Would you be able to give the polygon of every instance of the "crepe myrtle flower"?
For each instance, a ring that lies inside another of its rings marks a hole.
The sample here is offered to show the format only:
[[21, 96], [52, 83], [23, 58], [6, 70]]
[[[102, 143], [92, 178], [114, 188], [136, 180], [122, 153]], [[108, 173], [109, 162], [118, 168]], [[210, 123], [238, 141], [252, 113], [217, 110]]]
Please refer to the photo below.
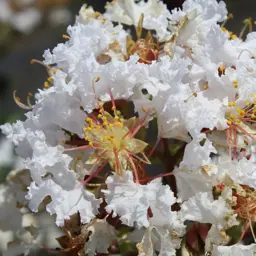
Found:
[[[181, 8], [170, 10], [159, 0], [140, 1], [130, 0], [114, 0], [106, 5], [106, 13], [100, 13], [86, 5], [82, 6], [74, 24], [67, 29], [67, 33], [63, 35], [64, 42], [59, 44], [52, 50], [45, 50], [44, 60], [31, 60], [46, 68], [48, 75], [44, 84], [36, 94], [28, 93], [27, 103], [18, 97], [20, 91], [14, 91], [13, 97], [18, 106], [27, 111], [25, 121], [2, 125], [1, 130], [15, 146], [16, 153], [23, 161], [23, 170], [15, 170], [9, 180], [8, 191], [13, 189], [12, 206], [18, 206], [39, 214], [43, 211], [54, 216], [56, 225], [62, 229], [63, 235], [57, 239], [61, 247], [55, 248], [36, 242], [32, 246], [22, 241], [22, 247], [58, 251], [72, 255], [130, 254], [149, 255], [178, 255], [185, 253], [196, 254], [228, 255], [232, 253], [253, 255], [255, 251], [256, 177], [255, 159], [256, 81], [256, 36], [251, 18], [246, 19], [240, 35], [224, 28], [235, 17], [228, 13], [224, 1], [186, 0]], [[8, 205], [10, 197], [2, 196], [1, 206]]]
[[[98, 108], [96, 112], [93, 112], [85, 118], [86, 125], [84, 128], [84, 138], [88, 145], [67, 149], [64, 151], [70, 151], [90, 149], [94, 149], [94, 152], [86, 162], [86, 164], [93, 164], [92, 170], [95, 165], [102, 164], [103, 168], [107, 163], [120, 177], [124, 171], [131, 167], [136, 178], [137, 183], [139, 183], [139, 175], [136, 166], [136, 162], [150, 164], [150, 161], [144, 153], [145, 148], [147, 147], [147, 143], [141, 140], [135, 138], [135, 136], [143, 125], [146, 118], [149, 114], [150, 110], [145, 110], [145, 117], [137, 123], [136, 117], [133, 117], [127, 120], [122, 117], [121, 112], [117, 110], [112, 92], [109, 91], [112, 105], [111, 109], [115, 115], [113, 116], [104, 109], [104, 103], [96, 98]], [[101, 169], [102, 171], [102, 166], [94, 172], [94, 174], [84, 181], [85, 185], [95, 174], [96, 176]], [[95, 82], [99, 81], [101, 79], [96, 77]], [[139, 158], [138, 153], [143, 156]]]

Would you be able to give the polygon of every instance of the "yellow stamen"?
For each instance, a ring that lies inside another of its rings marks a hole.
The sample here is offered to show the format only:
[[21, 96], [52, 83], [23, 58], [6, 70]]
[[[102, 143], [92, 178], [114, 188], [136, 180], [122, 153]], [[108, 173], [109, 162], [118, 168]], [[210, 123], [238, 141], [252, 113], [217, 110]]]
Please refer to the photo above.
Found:
[[120, 122], [115, 122], [115, 124], [114, 122], [115, 126], [117, 126], [122, 127], [124, 125]]
[[49, 88], [50, 86], [49, 82], [45, 82], [44, 85], [45, 88]]
[[232, 34], [231, 39], [234, 40], [238, 38], [236, 34]]
[[62, 36], [63, 39], [68, 39], [69, 41], [70, 37], [68, 35], [64, 34]]

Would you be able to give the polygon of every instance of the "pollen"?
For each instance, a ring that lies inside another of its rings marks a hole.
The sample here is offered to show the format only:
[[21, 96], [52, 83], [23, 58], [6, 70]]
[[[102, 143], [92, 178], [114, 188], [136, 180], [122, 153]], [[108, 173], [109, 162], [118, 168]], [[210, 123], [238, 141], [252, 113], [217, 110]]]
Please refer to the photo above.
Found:
[[238, 88], [238, 80], [234, 80], [233, 82], [234, 88]]
[[45, 89], [46, 88], [49, 88], [50, 86], [49, 82], [46, 81], [44, 84]]
[[121, 128], [122, 124], [121, 122], [120, 122], [115, 122], [115, 126], [120, 126]]
[[231, 107], [236, 106], [236, 102], [228, 102], [228, 106]]
[[232, 34], [231, 39], [234, 40], [238, 38], [237, 36], [238, 35]]
[[221, 72], [224, 72], [225, 70], [225, 66], [223, 65], [222, 64], [219, 68], [220, 73]]
[[[94, 118], [88, 117], [85, 119], [88, 125], [88, 126], [84, 128], [84, 139], [89, 142], [88, 145], [96, 149], [93, 154], [87, 162], [87, 164], [93, 164], [97, 161], [103, 162], [108, 161], [113, 170], [118, 174], [122, 174], [123, 170], [127, 170], [128, 167], [134, 169], [134, 160], [132, 160], [134, 156], [143, 152], [148, 143], [144, 142], [134, 138], [134, 127], [136, 127], [136, 117], [126, 120], [121, 115], [121, 111], [117, 116], [117, 111], [115, 106], [111, 108], [114, 112], [114, 117], [112, 115], [102, 108], [103, 104], [102, 102], [98, 102], [98, 105], [100, 105], [101, 114], [96, 115]], [[135, 156], [138, 158], [134, 158], [138, 160], [139, 156]], [[135, 169], [134, 172], [138, 172]]]

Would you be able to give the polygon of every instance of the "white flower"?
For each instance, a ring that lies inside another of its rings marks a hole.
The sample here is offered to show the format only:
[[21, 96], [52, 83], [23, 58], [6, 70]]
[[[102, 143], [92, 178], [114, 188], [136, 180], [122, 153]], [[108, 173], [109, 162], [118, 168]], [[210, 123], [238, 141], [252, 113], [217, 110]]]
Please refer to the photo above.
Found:
[[95, 253], [108, 253], [108, 249], [111, 245], [113, 240], [117, 238], [116, 233], [114, 227], [110, 225], [104, 219], [102, 220], [93, 220], [92, 223], [88, 225], [87, 232], [91, 232], [88, 242], [85, 243], [85, 253], [91, 256], [95, 255]]
[[233, 215], [233, 210], [228, 208], [225, 201], [221, 197], [217, 200], [213, 200], [211, 193], [207, 193], [203, 192], [204, 193], [199, 193], [194, 197], [190, 198], [190, 199], [182, 204], [182, 211], [184, 215], [184, 218], [188, 220], [197, 221], [203, 223], [220, 224], [224, 222], [226, 217], [231, 215], [232, 213]]
[[240, 244], [235, 244], [237, 245], [227, 246], [214, 246], [213, 250], [212, 251], [212, 256], [230, 256], [234, 255], [241, 256], [254, 256], [256, 252], [256, 245], [254, 244], [248, 245], [248, 246]]
[[220, 183], [224, 180], [226, 176], [230, 177], [236, 184], [246, 185], [252, 188], [256, 189], [256, 165], [254, 159], [252, 158], [249, 159], [243, 158], [238, 161], [239, 160], [234, 160], [226, 159], [226, 156], [222, 157], [220, 156], [215, 160], [216, 164], [216, 176]]
[[[225, 4], [222, 0], [219, 4], [216, 0], [205, 1], [203, 0], [190, 0], [184, 2], [182, 10], [173, 9], [171, 16], [171, 28], [174, 32], [173, 37], [178, 44], [182, 45], [186, 45], [192, 48], [197, 46], [200, 42], [204, 44], [202, 41], [207, 39], [207, 35], [212, 26], [216, 25], [217, 21], [221, 22], [226, 18], [227, 12]], [[178, 26], [174, 25], [178, 23]]]
[[[106, 221], [110, 218], [117, 218], [124, 226], [133, 228], [132, 234], [127, 233], [127, 239], [133, 236], [132, 242], [137, 242], [138, 255], [174, 256], [186, 232], [185, 221], [212, 224], [204, 243], [205, 251], [220, 255], [228, 250], [234, 254], [251, 253], [254, 247], [226, 246], [231, 238], [225, 232], [231, 227], [238, 224], [247, 207], [247, 200], [253, 203], [256, 186], [255, 138], [256, 64], [255, 33], [250, 33], [245, 41], [234, 37], [217, 23], [226, 19], [227, 11], [224, 3], [213, 0], [186, 0], [181, 11], [176, 9], [170, 14], [163, 2], [156, 0], [142, 1], [128, 0], [115, 0], [107, 4], [106, 13], [101, 14], [83, 6], [73, 26], [69, 26], [65, 37], [67, 41], [44, 53], [44, 62], [34, 61], [45, 65], [49, 74], [45, 87], [37, 92], [33, 106], [23, 107], [29, 111], [24, 122], [18, 121], [12, 125], [1, 125], [1, 130], [16, 147], [16, 152], [23, 160], [26, 170], [15, 171], [8, 176], [9, 188], [4, 190], [0, 199], [1, 214], [4, 222], [0, 229], [2, 233], [9, 232], [5, 222], [8, 217], [5, 205], [15, 213], [14, 206], [17, 198], [19, 207], [28, 205], [32, 211], [39, 212], [41, 203], [46, 204], [46, 212], [56, 215], [56, 225], [66, 227], [67, 221], [77, 212], [83, 225], [77, 227], [80, 233], [72, 242], [79, 245], [85, 254], [106, 253], [114, 240], [126, 241], [125, 235], [117, 239], [116, 228]], [[163, 185], [160, 174], [157, 179], [147, 176], [145, 164], [153, 160], [161, 160], [167, 169], [170, 160], [176, 160], [169, 166], [175, 166], [174, 170], [169, 169], [167, 175], [174, 174], [177, 187], [177, 199], [169, 185]], [[136, 26], [144, 13], [143, 32], [139, 38], [133, 38], [126, 26], [116, 25], [111, 21]], [[34, 248], [39, 240], [22, 231], [19, 236], [28, 238], [28, 243], [22, 242], [12, 252]], [[168, 159], [169, 153], [175, 153], [171, 145], [180, 139], [184, 145], [177, 154]], [[10, 163], [11, 147], [3, 151], [0, 162]], [[151, 134], [157, 124], [158, 145], [153, 146]], [[124, 145], [129, 140], [135, 141], [136, 150], [131, 151]], [[178, 211], [171, 211], [179, 202], [182, 208]], [[22, 199], [28, 186], [27, 202]], [[14, 225], [7, 235], [14, 236]], [[150, 34], [145, 30], [156, 30]], [[20, 216], [15, 220], [20, 224]], [[143, 137], [150, 141], [149, 146]], [[247, 218], [253, 221], [253, 215]], [[7, 193], [12, 190], [13, 196]]]
[[[42, 133], [42, 137], [38, 136], [38, 137], [34, 136], [28, 139], [30, 144], [33, 149], [33, 154], [31, 158], [27, 158], [24, 162], [25, 167], [29, 169], [31, 173], [32, 179], [39, 184], [45, 175], [51, 173], [53, 176], [53, 180], [64, 188], [69, 189], [73, 188], [74, 186], [77, 175], [69, 168], [70, 163], [72, 159], [71, 157], [63, 153], [64, 148], [60, 147], [51, 147], [46, 144], [45, 137]], [[38, 133], [35, 135], [39, 135], [39, 131]]]
[[68, 191], [62, 190], [64, 189], [52, 181], [54, 180], [49, 179], [44, 181], [38, 185], [34, 182], [31, 183], [28, 194], [26, 197], [26, 199], [30, 200], [29, 207], [32, 211], [37, 212], [40, 204], [46, 196], [51, 196], [52, 201], [46, 206], [46, 210], [51, 214], [56, 214], [56, 224], [63, 227], [65, 219], [69, 219], [69, 217], [79, 211], [82, 223], [87, 223], [94, 218], [98, 211], [101, 200], [95, 198], [93, 194], [85, 190], [81, 184], [77, 183], [73, 189]]
[[175, 256], [176, 254], [176, 249], [180, 248], [180, 243], [179, 239], [175, 239], [173, 234], [166, 229], [161, 229], [154, 227], [150, 227], [146, 229], [144, 234], [140, 243], [137, 244], [138, 252], [140, 256], [147, 255], [151, 256], [155, 255], [156, 252], [159, 252], [158, 256]]
[[225, 117], [225, 107], [224, 102], [217, 99], [209, 100], [200, 94], [197, 95], [199, 96], [188, 99], [185, 103], [181, 105], [181, 110], [182, 116], [185, 122], [187, 129], [193, 138], [200, 138], [202, 129], [207, 128], [211, 130], [215, 128], [223, 130], [227, 127], [227, 121]]
[[163, 56], [165, 57], [160, 58], [159, 62], [151, 65], [150, 69], [149, 76], [153, 75], [159, 79], [151, 80], [151, 83], [144, 83], [143, 86], [149, 93], [149, 94], [153, 95], [152, 104], [156, 112], [157, 119], [158, 125], [158, 130], [159, 136], [166, 138], [176, 138], [187, 141], [191, 140], [188, 135], [187, 130], [183, 121], [182, 116], [180, 110], [182, 104], [184, 104], [184, 100], [189, 97], [192, 93], [188, 85], [184, 79], [189, 72], [188, 68], [190, 64], [189, 60], [178, 57], [172, 60], [167, 56]]
[[236, 215], [230, 207], [223, 197], [220, 196], [217, 200], [214, 200], [211, 192], [200, 192], [195, 196], [190, 198], [189, 200], [184, 202], [181, 207], [181, 211], [184, 215], [184, 219], [189, 220], [196, 221], [202, 223], [208, 223], [212, 224], [211, 228], [208, 233], [206, 239], [205, 243], [206, 243], [205, 247], [206, 251], [211, 251], [213, 244], [225, 244], [229, 241], [229, 237], [226, 235], [225, 231], [229, 228], [235, 225], [238, 225], [239, 223], [236, 219]]
[[214, 148], [212, 144], [208, 139], [204, 139], [204, 136], [199, 136], [201, 137], [199, 140], [197, 139], [192, 140], [186, 147], [185, 150], [183, 160], [181, 164], [183, 164], [189, 167], [194, 168], [198, 168], [205, 165], [209, 164], [211, 160], [210, 155], [212, 153], [217, 153], [216, 149]]
[[[134, 183], [132, 174], [129, 170], [123, 173], [122, 177], [118, 177], [115, 173], [113, 176], [109, 176], [106, 182], [108, 186], [108, 190], [103, 190], [107, 204], [106, 209], [110, 214], [113, 210], [113, 216], [119, 215], [122, 223], [132, 227], [136, 221], [137, 227], [149, 227], [150, 221], [148, 218], [148, 209], [151, 209], [153, 216], [152, 221], [158, 226], [157, 222], [166, 222], [166, 225], [172, 226], [172, 219], [166, 218], [176, 215], [171, 212], [171, 205], [176, 202], [173, 193], [168, 186], [164, 186], [160, 184], [160, 179], [155, 180], [146, 185], [142, 185]], [[165, 216], [165, 218], [160, 218], [160, 216]], [[155, 213], [157, 217], [153, 218]]]
[[170, 18], [170, 13], [166, 7], [161, 1], [157, 0], [150, 0], [146, 2], [143, 0], [137, 2], [133, 0], [116, 0], [106, 5], [106, 10], [105, 17], [113, 21], [124, 23], [124, 24], [137, 26], [142, 13], [144, 17], [143, 27], [149, 30], [156, 30], [158, 36], [160, 40], [166, 39], [171, 33], [167, 31], [168, 23], [168, 18]]
[[174, 169], [173, 173], [175, 177], [177, 184], [178, 196], [182, 201], [186, 200], [200, 192], [209, 192], [209, 194], [212, 190], [212, 178], [208, 173], [204, 173], [204, 168], [207, 169], [207, 167], [210, 169], [208, 166], [200, 168], [192, 169], [191, 167], [183, 166], [182, 167]]
[[187, 12], [194, 9], [197, 9], [202, 16], [203, 14], [204, 19], [214, 19], [219, 22], [223, 21], [226, 17], [227, 15], [226, 4], [222, 1], [219, 2], [219, 3], [215, 0], [203, 1], [205, 0], [186, 0], [183, 5], [182, 8], [184, 12]]

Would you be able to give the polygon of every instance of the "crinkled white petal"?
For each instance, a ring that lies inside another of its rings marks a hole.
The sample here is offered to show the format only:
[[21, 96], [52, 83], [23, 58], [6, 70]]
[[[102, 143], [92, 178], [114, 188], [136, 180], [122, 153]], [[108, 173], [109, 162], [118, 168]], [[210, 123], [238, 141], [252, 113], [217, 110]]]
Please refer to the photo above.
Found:
[[215, 128], [215, 127], [221, 130], [227, 129], [227, 121], [225, 117], [225, 107], [224, 102], [217, 99], [212, 100], [208, 100], [208, 99], [204, 97], [199, 93], [197, 97], [193, 97], [189, 99], [181, 105], [181, 113], [186, 125], [187, 129], [193, 138], [200, 137], [200, 133], [202, 129], [207, 128], [211, 130]]
[[[205, 165], [209, 164], [211, 160], [210, 155], [212, 153], [217, 153], [216, 149], [213, 146], [211, 141], [207, 139], [206, 138], [204, 142], [203, 136], [201, 136], [202, 140], [195, 139], [193, 140], [188, 144], [186, 146], [182, 163], [180, 164], [183, 164], [189, 167], [194, 168], [198, 168]], [[199, 144], [203, 142], [203, 145]]]
[[81, 184], [77, 183], [73, 189], [68, 191], [59, 186], [53, 180], [49, 179], [44, 181], [38, 185], [34, 182], [31, 183], [28, 193], [26, 197], [29, 201], [29, 207], [32, 211], [37, 212], [40, 204], [46, 196], [50, 196], [52, 201], [47, 205], [46, 210], [51, 214], [56, 214], [56, 224], [63, 227], [65, 219], [69, 219], [69, 217], [79, 211], [82, 223], [87, 223], [94, 218], [98, 211], [99, 206], [101, 202], [101, 199], [96, 199], [93, 194], [85, 190]]
[[158, 37], [162, 40], [168, 37], [171, 32], [167, 31], [168, 23], [168, 18], [170, 18], [170, 14], [165, 4], [162, 3], [162, 1], [154, 0], [150, 0], [146, 2], [143, 0], [136, 2], [133, 0], [116, 0], [106, 5], [106, 10], [105, 17], [113, 21], [124, 23], [124, 24], [137, 26], [140, 18], [141, 14], [144, 14], [144, 18], [143, 27], [150, 30], [156, 30]]
[[173, 172], [175, 179], [177, 183], [178, 196], [182, 201], [186, 200], [200, 192], [211, 192], [212, 190], [212, 178], [205, 173], [204, 173], [199, 169], [191, 170], [186, 167], [182, 167], [184, 168], [175, 168]]
[[216, 19], [216, 21], [220, 22], [224, 20], [226, 18], [227, 14], [226, 4], [222, 1], [218, 2], [215, 0], [210, 0], [206, 1], [202, 0], [186, 0], [183, 5], [182, 8], [184, 12], [187, 12], [193, 10], [191, 9], [196, 9], [203, 15], [205, 19]]
[[154, 213], [157, 217], [153, 218], [152, 222], [159, 222], [166, 221], [167, 225], [172, 223], [172, 219], [159, 219], [160, 216], [172, 217], [171, 207], [176, 201], [172, 191], [170, 191], [169, 187], [161, 185], [160, 179], [155, 180], [150, 183], [146, 185], [142, 185], [134, 183], [132, 172], [127, 171], [120, 177], [115, 174], [108, 177], [106, 182], [108, 186], [108, 190], [103, 190], [107, 204], [106, 209], [109, 213], [113, 211], [113, 216], [119, 215], [121, 221], [125, 224], [129, 226], [134, 226], [135, 221], [139, 227], [143, 226], [145, 227], [149, 227], [148, 213], [148, 209], [150, 208], [154, 217]]
[[93, 224], [88, 226], [87, 231], [92, 232], [89, 238], [88, 242], [85, 243], [85, 253], [90, 256], [94, 256], [96, 252], [97, 253], [108, 253], [108, 249], [111, 245], [113, 240], [117, 238], [116, 233], [116, 231], [113, 226], [109, 225], [106, 221], [105, 219], [101, 220], [97, 220], [93, 221], [92, 220]]
[[184, 214], [184, 218], [187, 220], [197, 221], [203, 223], [219, 224], [223, 223], [225, 218], [230, 216], [233, 214], [233, 210], [229, 208], [228, 208], [227, 204], [224, 199], [220, 197], [218, 200], [214, 200], [211, 193], [203, 192], [199, 192], [196, 196], [192, 197], [187, 201], [184, 202], [181, 207], [182, 209], [182, 213]]
[[212, 256], [234, 256], [232, 255], [241, 256], [254, 256], [256, 252], [256, 245], [254, 244], [249, 245], [235, 244], [237, 245], [227, 246], [214, 246], [213, 250], [212, 251]]

